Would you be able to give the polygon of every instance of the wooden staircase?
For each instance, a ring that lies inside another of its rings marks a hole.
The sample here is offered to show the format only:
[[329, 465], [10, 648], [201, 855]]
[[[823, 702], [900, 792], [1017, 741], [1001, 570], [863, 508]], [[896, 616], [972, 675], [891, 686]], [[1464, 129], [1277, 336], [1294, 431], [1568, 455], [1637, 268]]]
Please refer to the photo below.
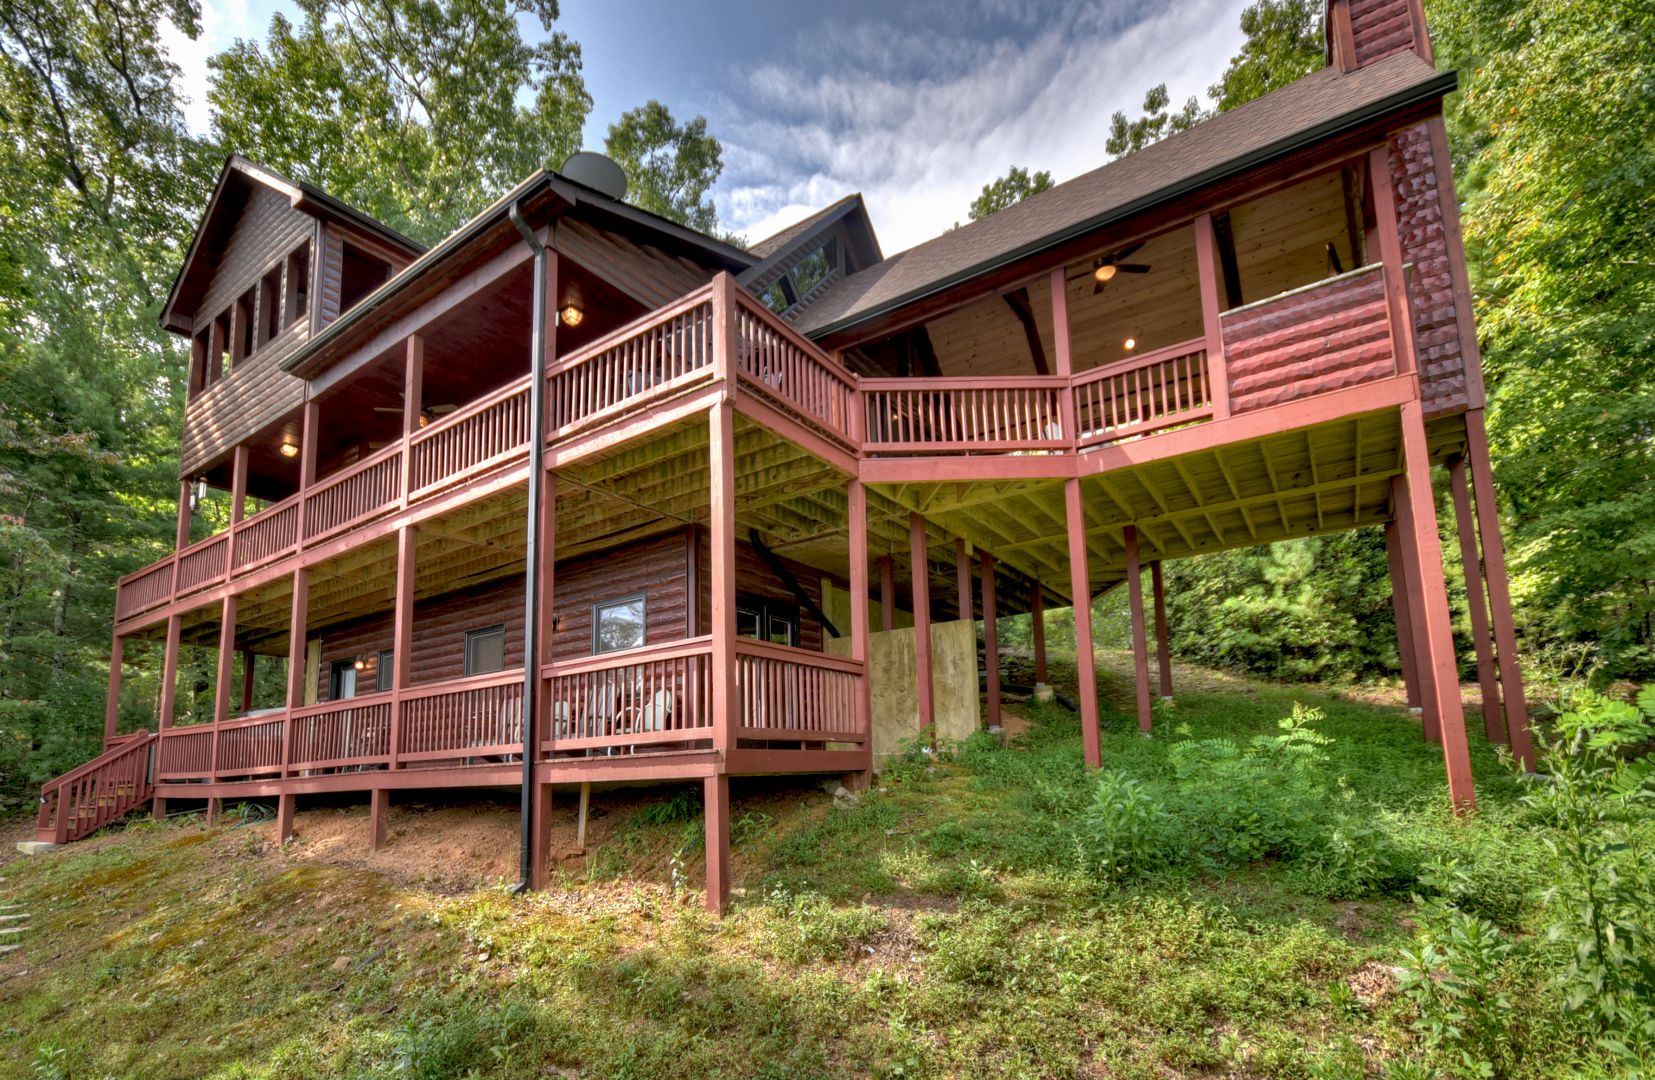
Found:
[[37, 822], [37, 840], [62, 844], [79, 839], [147, 804], [153, 796], [152, 752], [158, 737], [150, 731], [125, 737], [91, 761], [43, 785]]

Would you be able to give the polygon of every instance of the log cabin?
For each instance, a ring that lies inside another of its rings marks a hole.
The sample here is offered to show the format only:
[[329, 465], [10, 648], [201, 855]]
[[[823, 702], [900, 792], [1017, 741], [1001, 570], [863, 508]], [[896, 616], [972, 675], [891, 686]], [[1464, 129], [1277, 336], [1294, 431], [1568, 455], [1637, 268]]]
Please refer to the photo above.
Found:
[[[1162, 562], [1370, 525], [1386, 533], [1403, 677], [1427, 738], [1441, 745], [1453, 805], [1475, 802], [1432, 477], [1446, 464], [1465, 569], [1485, 734], [1531, 760], [1485, 429], [1484, 393], [1441, 105], [1456, 77], [1436, 68], [1419, 0], [1330, 0], [1326, 67], [1261, 98], [900, 254], [884, 257], [862, 200], [854, 194], [746, 250], [627, 205], [611, 164], [588, 157], [532, 175], [429, 250], [312, 187], [233, 155], [225, 164], [160, 318], [191, 345], [174, 551], [118, 583], [104, 754], [43, 788], [39, 836], [63, 843], [148, 803], [274, 799], [283, 840], [300, 797], [355, 792], [369, 799], [372, 845], [383, 843], [390, 793], [474, 786], [522, 792], [523, 888], [546, 879], [551, 793], [597, 783], [699, 781], [705, 792], [707, 905], [721, 911], [729, 895], [729, 777], [813, 773], [863, 785], [894, 739], [998, 723], [1001, 686], [995, 618], [1079, 604], [1124, 583], [1132, 614], [1137, 719], [1148, 733], [1153, 693], [1168, 694]], [[153, 727], [118, 731], [124, 659], [152, 649], [164, 668]], [[212, 655], [211, 705], [180, 721], [180, 648]], [[1093, 668], [1079, 665], [1078, 703], [1086, 764], [1105, 760]], [[1152, 689], [1143, 570], [1149, 569], [1160, 682]], [[1092, 654], [1090, 620], [1077, 620], [1079, 655]], [[976, 620], [981, 620], [986, 678], [979, 697]], [[227, 507], [215, 532], [203, 507]]]

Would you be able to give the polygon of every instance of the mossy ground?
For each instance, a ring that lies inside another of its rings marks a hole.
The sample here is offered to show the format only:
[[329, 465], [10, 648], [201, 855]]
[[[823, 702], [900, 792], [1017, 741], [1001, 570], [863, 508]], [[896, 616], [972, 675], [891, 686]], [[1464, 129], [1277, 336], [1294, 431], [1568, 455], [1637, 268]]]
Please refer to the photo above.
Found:
[[[722, 921], [699, 911], [699, 817], [641, 802], [581, 870], [525, 901], [494, 887], [457, 894], [360, 868], [296, 860], [272, 849], [268, 825], [209, 830], [197, 820], [134, 823], [119, 835], [5, 867], [0, 899], [21, 901], [34, 918], [25, 946], [0, 966], [0, 1077], [42, 1074], [78, 1077], [571, 1076], [1362, 1076], [1409, 1049], [1408, 1012], [1389, 973], [1410, 933], [1408, 900], [1391, 894], [1334, 902], [1303, 891], [1296, 876], [1268, 862], [1230, 873], [1168, 872], [1123, 888], [1086, 874], [1066, 822], [1088, 789], [1072, 713], [1029, 705], [1030, 729], [1006, 749], [978, 740], [939, 760], [919, 755], [886, 773], [855, 809], [836, 809], [813, 787], [786, 799], [737, 783], [733, 813], [740, 897]], [[1154, 776], [1173, 737], [1268, 733], [1296, 700], [1319, 706], [1347, 792], [1416, 848], [1457, 852], [1480, 873], [1496, 907], [1504, 875], [1538, 858], [1515, 815], [1515, 784], [1479, 735], [1472, 735], [1482, 811], [1466, 821], [1448, 814], [1441, 756], [1404, 713], [1313, 690], [1250, 684], [1219, 694], [1189, 693], [1161, 713], [1153, 740], [1116, 709], [1105, 715], [1105, 754], [1111, 767]], [[1519, 888], [1502, 922], [1520, 928], [1525, 918]]]

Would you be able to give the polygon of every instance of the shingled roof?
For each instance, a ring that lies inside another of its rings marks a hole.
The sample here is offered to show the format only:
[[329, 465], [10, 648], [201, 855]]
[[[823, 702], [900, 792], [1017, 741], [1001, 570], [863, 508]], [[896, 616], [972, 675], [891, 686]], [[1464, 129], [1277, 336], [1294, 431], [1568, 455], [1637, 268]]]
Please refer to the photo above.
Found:
[[1455, 88], [1455, 74], [1440, 72], [1409, 50], [1348, 73], [1330, 67], [1000, 211], [942, 235], [849, 276], [803, 312], [795, 325], [816, 338], [851, 326], [1149, 208], [1398, 109], [1444, 96]]

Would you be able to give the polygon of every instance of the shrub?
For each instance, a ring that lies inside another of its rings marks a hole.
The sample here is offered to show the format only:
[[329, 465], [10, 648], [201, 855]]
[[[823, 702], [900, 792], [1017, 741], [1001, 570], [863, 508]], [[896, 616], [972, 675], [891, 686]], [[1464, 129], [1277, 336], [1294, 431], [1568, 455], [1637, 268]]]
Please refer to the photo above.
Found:
[[764, 902], [764, 923], [756, 938], [762, 952], [773, 958], [797, 964], [820, 960], [846, 959], [857, 946], [885, 928], [884, 915], [865, 905], [849, 908], [835, 908], [825, 897], [815, 893], [792, 893], [783, 888], [775, 888], [766, 895]]
[[1084, 856], [1089, 869], [1106, 879], [1123, 880], [1135, 877], [1167, 859], [1166, 844], [1170, 819], [1162, 805], [1141, 781], [1118, 771], [1111, 771], [1098, 776], [1093, 799], [1082, 819], [1081, 832]]

